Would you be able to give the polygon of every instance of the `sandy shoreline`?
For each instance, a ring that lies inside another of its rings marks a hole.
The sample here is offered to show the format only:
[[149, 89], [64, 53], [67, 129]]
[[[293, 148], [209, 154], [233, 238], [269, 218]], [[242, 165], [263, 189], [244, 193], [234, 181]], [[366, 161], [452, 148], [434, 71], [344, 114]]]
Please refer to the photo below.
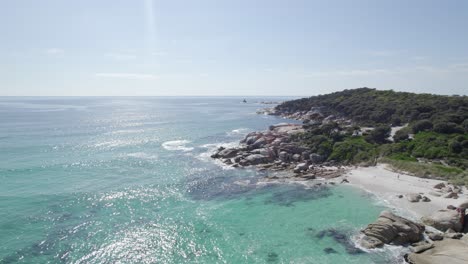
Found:
[[[431, 191], [435, 191], [433, 186], [444, 181], [439, 180], [425, 179], [412, 176], [403, 173], [399, 173], [392, 171], [385, 164], [380, 164], [374, 167], [362, 167], [352, 168], [342, 176], [335, 180], [339, 182], [344, 178], [348, 179], [351, 185], [361, 188], [372, 193], [387, 203], [391, 207], [395, 208], [398, 213], [403, 216], [418, 220], [423, 216], [429, 215], [438, 210], [442, 209], [446, 209], [448, 205], [452, 205], [456, 206], [468, 200], [466, 192], [466, 188], [463, 188], [463, 193], [459, 195], [458, 199], [439, 197], [430, 194]], [[417, 202], [413, 203], [408, 201], [407, 197], [398, 198], [398, 195], [405, 195], [411, 193], [417, 193], [429, 197], [431, 202]]]

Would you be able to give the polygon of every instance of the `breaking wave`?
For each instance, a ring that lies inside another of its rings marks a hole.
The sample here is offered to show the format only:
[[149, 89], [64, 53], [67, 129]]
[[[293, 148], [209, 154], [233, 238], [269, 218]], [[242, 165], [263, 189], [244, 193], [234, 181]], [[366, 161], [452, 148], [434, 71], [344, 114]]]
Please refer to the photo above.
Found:
[[167, 141], [163, 143], [162, 142], [162, 147], [167, 150], [174, 151], [182, 151], [186, 152], [191, 151], [195, 148], [191, 147], [187, 147], [186, 144], [190, 143], [192, 141], [184, 140], [175, 140], [173, 141]]

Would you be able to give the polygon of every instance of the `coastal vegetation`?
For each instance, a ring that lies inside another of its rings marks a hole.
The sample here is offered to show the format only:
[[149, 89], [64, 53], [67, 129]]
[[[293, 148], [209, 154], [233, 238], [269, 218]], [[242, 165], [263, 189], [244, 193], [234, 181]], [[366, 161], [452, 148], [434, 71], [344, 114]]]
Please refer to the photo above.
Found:
[[[297, 144], [307, 147], [311, 152], [321, 155], [323, 160], [338, 162], [342, 164], [374, 164], [378, 161], [389, 163], [394, 168], [407, 171], [421, 177], [437, 177], [446, 179], [458, 184], [468, 185], [468, 96], [448, 96], [389, 91], [383, 91], [367, 88], [360, 88], [284, 102], [274, 109], [274, 114], [295, 118], [303, 120], [307, 129], [302, 133], [295, 134], [292, 138]], [[397, 131], [391, 134], [392, 127]]]
[[382, 124], [396, 126], [407, 123], [411, 123], [416, 131], [434, 128], [437, 132], [444, 133], [449, 133], [464, 132], [468, 131], [468, 97], [464, 96], [448, 96], [428, 94], [419, 94], [404, 92], [397, 92], [390, 90], [385, 91], [368, 88], [358, 88], [295, 100], [285, 102], [277, 106], [275, 110], [285, 113], [291, 113], [303, 111], [309, 111], [312, 109], [320, 109], [321, 114], [326, 116], [333, 115], [340, 116], [351, 119], [358, 125], [371, 126]]

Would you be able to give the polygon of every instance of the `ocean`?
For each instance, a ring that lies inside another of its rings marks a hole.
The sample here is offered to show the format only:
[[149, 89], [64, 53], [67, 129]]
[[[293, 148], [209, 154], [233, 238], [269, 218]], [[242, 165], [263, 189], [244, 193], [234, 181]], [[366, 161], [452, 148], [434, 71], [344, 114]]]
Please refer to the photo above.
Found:
[[370, 252], [361, 251], [355, 244], [360, 229], [376, 219], [385, 206], [371, 195], [361, 190], [345, 185], [312, 187], [295, 183], [279, 184], [262, 184], [257, 181], [269, 172], [259, 172], [254, 169], [235, 169], [227, 167], [209, 157], [218, 146], [233, 146], [250, 131], [263, 130], [276, 123], [297, 121], [256, 114], [256, 110], [268, 106], [257, 102], [264, 101], [276, 101], [288, 98], [247, 98], [247, 103], [235, 97], [0, 97], [0, 263], [400, 263], [397, 250], [391, 247]]

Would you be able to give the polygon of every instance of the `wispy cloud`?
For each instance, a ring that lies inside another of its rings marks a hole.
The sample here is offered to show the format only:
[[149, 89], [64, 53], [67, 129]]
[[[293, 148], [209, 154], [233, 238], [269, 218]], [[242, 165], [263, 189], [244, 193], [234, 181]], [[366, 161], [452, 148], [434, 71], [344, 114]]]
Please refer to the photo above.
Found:
[[317, 71], [303, 72], [301, 75], [308, 77], [322, 77], [345, 76], [362, 76], [387, 75], [410, 74], [424, 73], [435, 74], [458, 74], [468, 72], [468, 63], [459, 63], [457, 64], [452, 64], [444, 66], [422, 65], [411, 66], [403, 67], [389, 68], [369, 69], [355, 69], [343, 70], [321, 71]]
[[372, 56], [379, 57], [389, 57], [397, 55], [400, 53], [401, 53], [401, 51], [395, 50], [375, 50], [373, 51], [368, 51], [367, 53]]
[[428, 57], [424, 56], [412, 56], [414, 57], [410, 57], [410, 59], [416, 61], [420, 61], [428, 59]]
[[167, 52], [159, 51], [157, 52], [152, 52], [151, 55], [156, 56], [166, 56], [167, 54]]
[[325, 71], [314, 71], [303, 74], [306, 76], [313, 77], [317, 77], [338, 76], [366, 76], [384, 74], [393, 74], [397, 72], [395, 69], [352, 69], [351, 70], [347, 70]]
[[111, 78], [123, 79], [140, 80], [153, 80], [158, 78], [158, 76], [153, 74], [130, 73], [129, 73], [96, 73], [95, 75], [96, 77]]
[[468, 71], [468, 63], [456, 63], [458, 64], [453, 64], [450, 66], [452, 70], [453, 69], [460, 71]]
[[107, 53], [103, 56], [114, 59], [115, 60], [132, 60], [137, 58], [137, 56], [133, 54], [129, 53]]
[[50, 48], [46, 50], [46, 54], [53, 55], [61, 55], [65, 53], [66, 52], [62, 49], [58, 48]]

